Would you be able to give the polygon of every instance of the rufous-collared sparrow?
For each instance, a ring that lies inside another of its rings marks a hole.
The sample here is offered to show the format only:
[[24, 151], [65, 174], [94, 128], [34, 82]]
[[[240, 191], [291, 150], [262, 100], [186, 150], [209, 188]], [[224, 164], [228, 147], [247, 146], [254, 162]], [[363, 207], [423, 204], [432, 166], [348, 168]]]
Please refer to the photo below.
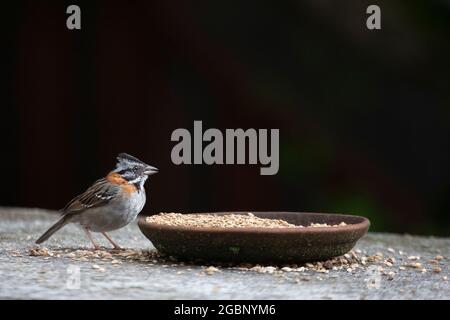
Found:
[[121, 249], [105, 232], [118, 229], [125, 226], [134, 220], [143, 208], [146, 202], [146, 194], [144, 188], [144, 184], [149, 176], [158, 172], [158, 169], [147, 164], [132, 156], [125, 153], [120, 153], [117, 158], [116, 168], [105, 177], [98, 180], [83, 193], [71, 200], [62, 211], [62, 217], [39, 238], [36, 243], [41, 243], [45, 241], [57, 231], [69, 223], [76, 223], [81, 226], [96, 249], [100, 248], [94, 240], [90, 232], [98, 232], [102, 233], [115, 249]]

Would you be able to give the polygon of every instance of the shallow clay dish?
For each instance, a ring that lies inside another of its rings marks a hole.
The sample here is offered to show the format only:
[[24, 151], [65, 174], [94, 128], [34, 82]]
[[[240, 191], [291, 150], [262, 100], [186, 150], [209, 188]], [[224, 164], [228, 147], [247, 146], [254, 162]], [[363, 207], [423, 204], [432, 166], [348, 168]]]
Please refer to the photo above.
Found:
[[[171, 226], [147, 222], [144, 216], [140, 217], [138, 225], [143, 233], [160, 252], [183, 260], [194, 261], [212, 261], [262, 263], [279, 263], [319, 261], [342, 255], [351, 250], [359, 239], [366, 234], [370, 224], [369, 220], [363, 217], [346, 215], [332, 214], [287, 212], [251, 212], [258, 217], [265, 218], [282, 219], [292, 224], [308, 226], [312, 223], [325, 223], [331, 225], [346, 222], [347, 226], [331, 227], [282, 228], [198, 228]], [[220, 215], [229, 214], [247, 214], [247, 212], [223, 212], [219, 213], [204, 213]]]

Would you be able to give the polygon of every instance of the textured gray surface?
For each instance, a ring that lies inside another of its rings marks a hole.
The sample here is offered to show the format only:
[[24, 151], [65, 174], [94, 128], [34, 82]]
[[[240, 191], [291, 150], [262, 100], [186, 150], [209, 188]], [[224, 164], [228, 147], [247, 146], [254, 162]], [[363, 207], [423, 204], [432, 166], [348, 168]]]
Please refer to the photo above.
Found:
[[[369, 255], [380, 251], [386, 256], [394, 256], [397, 262], [387, 270], [396, 272], [394, 279], [390, 280], [385, 276], [380, 277], [379, 288], [368, 288], [367, 281], [371, 274], [363, 269], [352, 273], [342, 270], [322, 274], [312, 271], [300, 272], [285, 272], [281, 277], [270, 274], [261, 274], [256, 272], [222, 268], [211, 275], [205, 273], [202, 266], [187, 266], [159, 261], [152, 263], [129, 261], [113, 266], [110, 261], [74, 261], [70, 258], [56, 257], [29, 256], [28, 252], [35, 239], [56, 219], [56, 215], [36, 209], [0, 208], [0, 298], [15, 299], [207, 299], [450, 299], [448, 263], [450, 252], [450, 239], [405, 236], [389, 234], [369, 234], [358, 243], [356, 249], [365, 250]], [[50, 249], [61, 248], [72, 249], [90, 246], [81, 230], [73, 226], [67, 226], [44, 244]], [[128, 248], [151, 248], [151, 244], [140, 232], [134, 223], [133, 225], [110, 234], [121, 245]], [[399, 267], [410, 255], [421, 256], [420, 261], [428, 271], [424, 273], [417, 269], [411, 268], [399, 271]], [[70, 289], [67, 286], [72, 276], [67, 272], [74, 269], [80, 269], [80, 289]], [[439, 273], [433, 272], [427, 261], [438, 255], [445, 256], [438, 265], [443, 270]]]

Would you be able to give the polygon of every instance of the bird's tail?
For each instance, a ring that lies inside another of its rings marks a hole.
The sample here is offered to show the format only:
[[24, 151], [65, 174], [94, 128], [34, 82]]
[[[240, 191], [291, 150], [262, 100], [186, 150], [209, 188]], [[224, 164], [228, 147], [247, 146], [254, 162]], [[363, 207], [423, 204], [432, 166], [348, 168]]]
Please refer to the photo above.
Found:
[[36, 240], [36, 244], [39, 244], [45, 241], [49, 238], [56, 232], [60, 229], [69, 221], [66, 220], [68, 220], [66, 216], [64, 216], [59, 220], [44, 233], [40, 238]]

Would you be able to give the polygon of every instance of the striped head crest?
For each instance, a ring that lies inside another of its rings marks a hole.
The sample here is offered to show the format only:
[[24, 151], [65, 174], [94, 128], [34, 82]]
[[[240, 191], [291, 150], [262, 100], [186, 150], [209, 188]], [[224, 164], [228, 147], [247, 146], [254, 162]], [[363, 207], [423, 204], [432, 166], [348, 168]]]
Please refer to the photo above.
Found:
[[146, 166], [146, 164], [140, 160], [126, 153], [120, 153], [117, 157], [117, 161], [118, 161], [117, 165], [120, 166], [126, 167], [130, 167], [134, 165], [141, 166]]

